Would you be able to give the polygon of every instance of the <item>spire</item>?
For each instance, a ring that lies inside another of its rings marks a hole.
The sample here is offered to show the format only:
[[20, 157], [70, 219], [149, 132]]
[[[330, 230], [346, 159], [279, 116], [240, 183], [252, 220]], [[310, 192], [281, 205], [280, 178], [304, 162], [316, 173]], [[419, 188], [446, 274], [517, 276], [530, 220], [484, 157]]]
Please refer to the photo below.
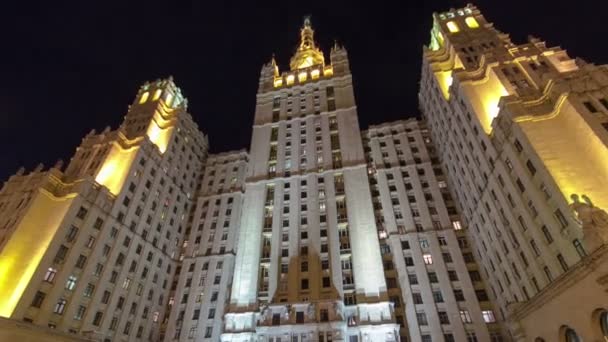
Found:
[[306, 68], [315, 65], [324, 65], [324, 58], [323, 54], [316, 46], [314, 40], [314, 31], [311, 25], [310, 16], [305, 16], [303, 25], [300, 30], [300, 43], [296, 52], [292, 58], [291, 57], [290, 66], [291, 70]]

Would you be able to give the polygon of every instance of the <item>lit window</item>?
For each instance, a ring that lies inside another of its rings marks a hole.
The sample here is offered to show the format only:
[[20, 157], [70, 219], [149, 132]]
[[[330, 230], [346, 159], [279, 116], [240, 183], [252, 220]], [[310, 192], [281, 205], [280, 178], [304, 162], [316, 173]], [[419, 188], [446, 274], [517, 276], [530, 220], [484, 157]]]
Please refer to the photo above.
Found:
[[287, 86], [288, 85], [292, 85], [294, 83], [294, 79], [295, 79], [294, 75], [288, 75], [286, 79]]
[[469, 310], [460, 310], [460, 316], [463, 323], [472, 323], [472, 320], [470, 315], [468, 311]]
[[282, 78], [278, 78], [274, 80], [274, 87], [278, 87], [282, 86], [283, 81]]
[[461, 230], [462, 228], [460, 221], [456, 220], [458, 221], [453, 221], [452, 223], [454, 230]]
[[144, 92], [146, 93], [143, 93], [141, 97], [140, 96], [140, 100], [139, 103], [141, 104], [146, 102], [149, 96], [149, 92]]
[[154, 94], [153, 100], [155, 101], [159, 99], [161, 95], [162, 91], [162, 89], [157, 89]]
[[172, 102], [173, 96], [172, 94], [167, 92], [165, 96], [165, 100], [164, 101], [167, 106], [171, 106]]
[[426, 265], [430, 265], [434, 263], [433, 262], [431, 254], [424, 254], [423, 257], [424, 261]]
[[496, 322], [494, 314], [492, 310], [485, 310], [481, 312], [485, 323], [492, 323]]
[[324, 68], [324, 76], [328, 77], [333, 75], [333, 68], [331, 66]]
[[469, 28], [477, 28], [480, 26], [474, 17], [467, 17], [465, 20], [466, 23]]
[[320, 74], [320, 71], [317, 69], [311, 71], [311, 77], [312, 79], [316, 79], [319, 78]]
[[57, 270], [53, 268], [48, 268], [48, 269], [44, 277], [44, 281], [51, 283], [52, 283], [57, 273]]
[[57, 314], [63, 314], [64, 311], [68, 301], [62, 298], [56, 304], [53, 312]]
[[69, 276], [66, 282], [66, 284], [65, 289], [69, 290], [73, 290], [76, 284], [76, 282], [77, 278], [74, 276]]
[[306, 72], [302, 72], [298, 74], [298, 81], [301, 83], [306, 81], [307, 77], [307, 73]]
[[452, 33], [460, 32], [457, 24], [453, 21], [450, 21], [446, 23], [448, 30]]

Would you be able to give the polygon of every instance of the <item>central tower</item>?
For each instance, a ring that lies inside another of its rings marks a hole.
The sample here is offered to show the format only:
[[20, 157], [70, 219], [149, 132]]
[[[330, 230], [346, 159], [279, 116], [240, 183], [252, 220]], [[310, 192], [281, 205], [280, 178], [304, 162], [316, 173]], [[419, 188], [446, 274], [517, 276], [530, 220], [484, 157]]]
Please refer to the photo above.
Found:
[[274, 59], [262, 67], [257, 97], [249, 163], [230, 304], [225, 320], [225, 332], [221, 341], [398, 341], [399, 331], [387, 293], [364, 155], [346, 49], [335, 44], [330, 53], [330, 63], [326, 65], [323, 53], [316, 45], [310, 19], [306, 18], [300, 31], [301, 41], [290, 62], [290, 71], [280, 72]]

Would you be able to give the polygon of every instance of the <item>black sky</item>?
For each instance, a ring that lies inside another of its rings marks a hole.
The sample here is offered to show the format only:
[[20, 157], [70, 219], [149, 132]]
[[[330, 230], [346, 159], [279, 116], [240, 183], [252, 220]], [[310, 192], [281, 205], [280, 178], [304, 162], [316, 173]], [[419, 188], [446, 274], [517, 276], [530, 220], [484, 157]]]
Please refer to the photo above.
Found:
[[[4, 181], [22, 165], [31, 170], [39, 161], [49, 165], [59, 158], [68, 160], [84, 135], [93, 127], [100, 131], [107, 125], [117, 127], [142, 82], [172, 75], [189, 101], [189, 109], [202, 130], [209, 135], [212, 153], [248, 147], [260, 68], [275, 53], [279, 64], [285, 69], [298, 40], [298, 31], [304, 15], [311, 15], [317, 41], [327, 55], [334, 38], [348, 49], [362, 128], [378, 123], [417, 115], [417, 94], [422, 45], [428, 43], [432, 12], [463, 6], [467, 1], [428, 0], [388, 2], [376, 1], [280, 1], [275, 3], [254, 0], [242, 1], [195, 0], [187, 1], [82, 1], [46, 1], [39, 4], [25, 1], [3, 4], [0, 25], [2, 48], [0, 55], [0, 145], [0, 181]], [[510, 33], [514, 42], [524, 42], [528, 33], [545, 39], [550, 46], [560, 45], [571, 54], [599, 64], [608, 63], [608, 45], [605, 38], [608, 31], [606, 23], [608, 1], [503, 1], [479, 0], [474, 2], [501, 31]]]

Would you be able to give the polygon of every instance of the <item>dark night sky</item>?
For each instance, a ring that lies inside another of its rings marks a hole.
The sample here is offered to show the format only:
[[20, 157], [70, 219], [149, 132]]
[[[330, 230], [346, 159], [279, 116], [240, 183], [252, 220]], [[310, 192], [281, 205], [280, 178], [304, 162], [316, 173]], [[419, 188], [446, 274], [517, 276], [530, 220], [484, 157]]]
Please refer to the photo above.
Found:
[[[463, 6], [467, 1], [428, 0], [385, 3], [381, 1], [345, 2], [327, 0], [321, 2], [213, 1], [199, 0], [162, 2], [125, 0], [107, 1], [45, 1], [38, 5], [26, 1], [3, 4], [0, 28], [2, 38], [0, 98], [0, 145], [4, 147], [0, 156], [0, 181], [5, 180], [22, 165], [31, 170], [39, 161], [50, 165], [58, 158], [68, 160], [84, 135], [93, 127], [100, 131], [107, 125], [117, 127], [142, 82], [172, 75], [189, 101], [189, 109], [202, 130], [209, 135], [212, 153], [248, 147], [260, 68], [275, 52], [279, 64], [285, 69], [298, 40], [298, 31], [304, 15], [311, 14], [317, 41], [327, 55], [334, 38], [344, 44], [349, 52], [362, 129], [370, 125], [417, 115], [417, 94], [422, 45], [428, 43], [432, 12]], [[608, 63], [608, 46], [605, 39], [608, 1], [573, 2], [569, 1], [474, 0], [489, 21], [502, 31], [510, 33], [514, 42], [523, 42], [530, 33], [567, 49], [571, 54], [599, 64]]]

